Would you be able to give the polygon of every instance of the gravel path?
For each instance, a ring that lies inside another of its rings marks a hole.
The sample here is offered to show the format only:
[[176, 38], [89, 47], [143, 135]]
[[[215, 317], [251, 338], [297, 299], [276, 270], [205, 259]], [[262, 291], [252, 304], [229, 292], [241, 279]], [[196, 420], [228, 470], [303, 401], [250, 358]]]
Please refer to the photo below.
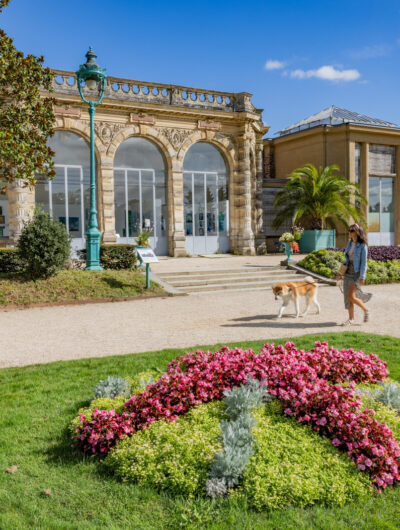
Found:
[[[310, 314], [303, 318], [295, 319], [293, 306], [289, 307], [288, 313], [280, 320], [275, 319], [281, 303], [273, 299], [272, 291], [231, 292], [148, 299], [112, 303], [36, 308], [20, 310], [0, 310], [0, 367], [18, 366], [64, 360], [161, 350], [165, 348], [179, 348], [223, 342], [227, 344], [247, 340], [268, 340], [281, 337], [292, 337], [307, 333], [338, 332], [344, 329], [391, 335], [400, 338], [400, 284], [393, 285], [369, 286], [365, 289], [374, 295], [370, 303], [370, 323], [361, 325], [362, 315], [360, 310], [356, 309], [356, 320], [360, 323], [350, 328], [342, 328], [337, 325], [346, 318], [341, 291], [336, 287], [321, 287], [319, 295], [322, 311], [320, 315]], [[157, 266], [157, 272], [163, 270], [161, 261]], [[236, 262], [242, 266], [248, 258]], [[209, 268], [211, 259], [202, 267]], [[231, 267], [231, 262], [225, 262], [224, 267]], [[180, 266], [184, 271], [184, 264], [182, 259]], [[196, 258], [191, 258], [194, 267]]]

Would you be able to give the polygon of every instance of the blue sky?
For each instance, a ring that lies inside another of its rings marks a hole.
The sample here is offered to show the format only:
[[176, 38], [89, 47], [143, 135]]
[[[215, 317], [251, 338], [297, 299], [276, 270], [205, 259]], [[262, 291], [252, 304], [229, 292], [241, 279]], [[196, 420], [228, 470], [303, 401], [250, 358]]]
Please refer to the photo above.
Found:
[[334, 104], [341, 107], [400, 124], [400, 2], [396, 0], [329, 0], [233, 1], [116, 0], [112, 2], [101, 0], [13, 0], [0, 16], [0, 26], [13, 38], [17, 47], [23, 51], [45, 56], [46, 64], [51, 67], [76, 71], [90, 44], [98, 55], [98, 62], [111, 75], [141, 80], [185, 85], [218, 90], [252, 92], [254, 106], [264, 109], [264, 122], [271, 127], [268, 137], [285, 127]]

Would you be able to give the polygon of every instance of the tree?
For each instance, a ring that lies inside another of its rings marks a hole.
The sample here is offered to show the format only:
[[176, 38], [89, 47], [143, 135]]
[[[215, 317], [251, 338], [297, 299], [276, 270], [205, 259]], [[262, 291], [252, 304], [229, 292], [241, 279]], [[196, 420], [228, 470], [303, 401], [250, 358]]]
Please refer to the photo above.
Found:
[[311, 164], [307, 164], [303, 167], [295, 170], [288, 176], [289, 180], [285, 187], [275, 195], [274, 206], [280, 208], [273, 222], [274, 227], [278, 228], [285, 220], [290, 219], [295, 225], [300, 223], [312, 229], [323, 230], [328, 225], [335, 228], [335, 220], [341, 221], [347, 228], [351, 217], [355, 222], [364, 222], [364, 216], [360, 205], [368, 203], [361, 194], [358, 185], [350, 182], [344, 177], [335, 172], [341, 171], [337, 165], [328, 166], [324, 168], [320, 167], [319, 171]]
[[[55, 118], [53, 110], [54, 99], [48, 97], [42, 98], [38, 89], [52, 90], [52, 73], [50, 69], [43, 67], [44, 58], [29, 54], [25, 56], [14, 47], [13, 40], [0, 28], [0, 182], [1, 192], [5, 193], [8, 184], [17, 179], [22, 179], [25, 185], [36, 185], [35, 175], [39, 173], [44, 176], [52, 178], [55, 174], [53, 157], [55, 153], [46, 145], [47, 138], [52, 135]], [[0, 12], [8, 4], [10, 0], [0, 0]]]

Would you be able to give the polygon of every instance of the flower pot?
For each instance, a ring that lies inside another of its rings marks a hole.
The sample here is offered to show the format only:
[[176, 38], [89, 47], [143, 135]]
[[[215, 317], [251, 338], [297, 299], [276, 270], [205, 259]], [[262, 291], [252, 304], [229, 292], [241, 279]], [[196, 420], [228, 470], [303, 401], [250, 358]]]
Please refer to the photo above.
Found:
[[301, 253], [306, 253], [326, 248], [335, 248], [336, 244], [336, 230], [305, 230], [303, 233], [299, 243]]

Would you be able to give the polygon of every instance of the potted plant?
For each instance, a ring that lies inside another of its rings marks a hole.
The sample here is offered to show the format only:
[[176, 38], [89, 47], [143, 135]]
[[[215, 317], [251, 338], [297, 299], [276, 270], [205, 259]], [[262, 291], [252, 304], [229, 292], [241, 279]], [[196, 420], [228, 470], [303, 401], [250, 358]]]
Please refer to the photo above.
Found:
[[341, 169], [335, 164], [318, 170], [311, 164], [307, 164], [303, 167], [296, 169], [289, 175], [287, 185], [277, 193], [274, 200], [274, 204], [279, 210], [274, 219], [273, 226], [277, 228], [288, 219], [292, 219], [294, 223], [300, 222], [310, 229], [304, 231], [300, 240], [300, 252], [306, 252], [336, 246], [336, 237], [335, 222], [341, 222], [347, 227], [351, 218], [355, 222], [362, 223], [364, 219], [361, 205], [367, 203], [366, 199], [361, 195], [358, 185], [349, 181], [338, 173]]
[[150, 232], [140, 232], [136, 238], [135, 237], [135, 242], [138, 247], [150, 247], [149, 240], [150, 236]]

